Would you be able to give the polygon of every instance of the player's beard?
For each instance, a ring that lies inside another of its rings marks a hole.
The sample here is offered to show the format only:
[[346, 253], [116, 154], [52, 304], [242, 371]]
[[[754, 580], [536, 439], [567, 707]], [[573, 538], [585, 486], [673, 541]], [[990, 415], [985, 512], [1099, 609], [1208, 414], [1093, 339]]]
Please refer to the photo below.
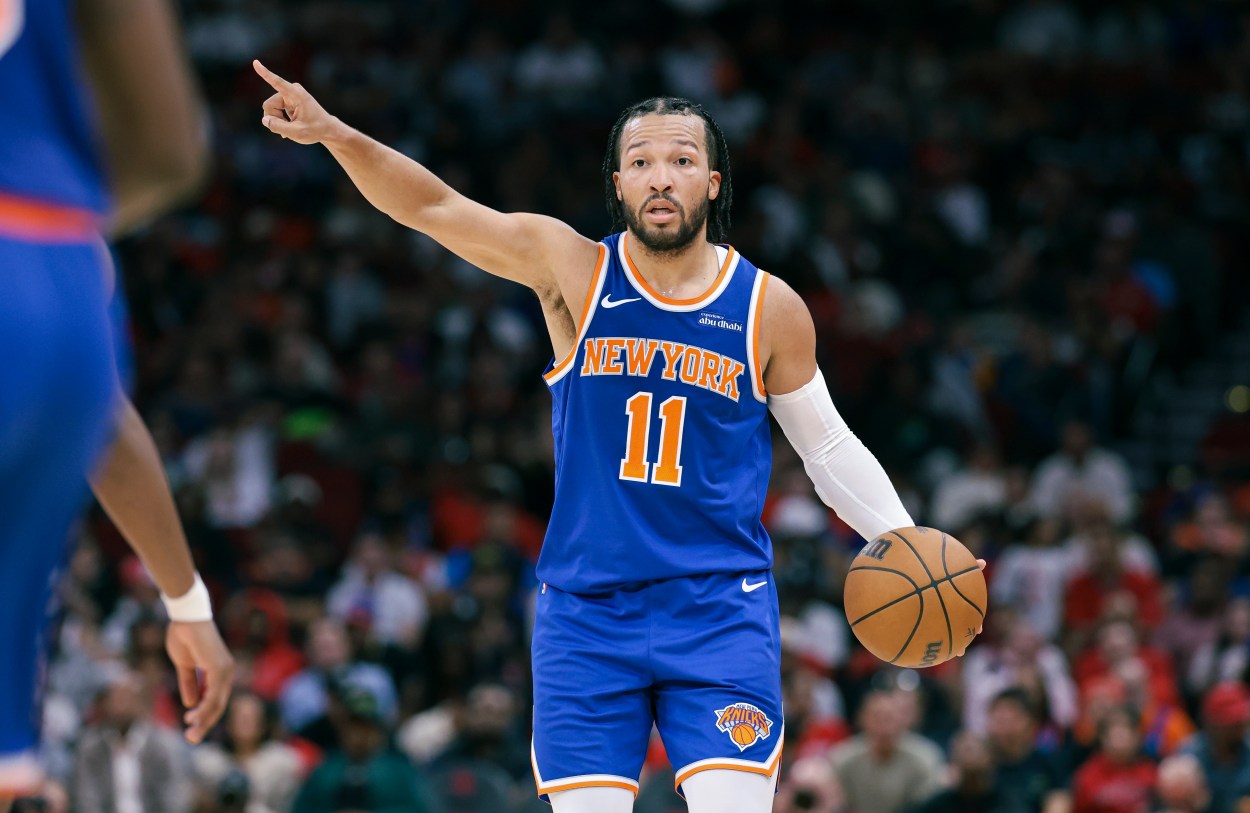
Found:
[[[629, 229], [651, 254], [674, 255], [679, 254], [691, 245], [702, 232], [708, 218], [710, 203], [709, 199], [704, 198], [687, 218], [685, 207], [668, 196], [658, 196], [650, 198], [635, 210], [623, 206], [626, 223]], [[676, 209], [679, 219], [675, 229], [671, 227], [664, 229], [648, 225], [644, 219], [646, 208], [661, 198]]]

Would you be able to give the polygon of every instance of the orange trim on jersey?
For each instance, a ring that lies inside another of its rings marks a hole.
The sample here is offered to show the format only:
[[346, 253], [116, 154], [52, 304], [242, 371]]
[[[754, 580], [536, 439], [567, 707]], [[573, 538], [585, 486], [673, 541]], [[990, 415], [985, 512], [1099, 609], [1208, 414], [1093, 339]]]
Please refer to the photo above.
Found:
[[763, 305], [767, 285], [770, 275], [765, 271], [761, 277], [757, 299], [755, 303], [755, 317], [752, 340], [752, 352], [755, 362], [755, 370], [756, 384], [758, 391], [761, 395], [767, 396], [767, 392], [764, 386], [764, 372], [759, 350], [760, 327], [763, 317]]
[[591, 278], [581, 314], [575, 330], [572, 348], [565, 358], [550, 371], [544, 375], [544, 379], [548, 381], [559, 374], [571, 363], [577, 354], [584, 327], [596, 296], [599, 279], [606, 270], [606, 245], [599, 243], [599, 253], [594, 272]]
[[554, 785], [538, 789], [539, 797], [554, 793], [590, 787], [610, 787], [623, 789], [631, 791], [637, 797], [639, 790], [637, 786], [624, 782], [616, 782], [608, 780], [597, 780], [593, 781], [575, 782], [561, 785]]
[[98, 235], [101, 223], [98, 215], [92, 211], [35, 200], [0, 191], [0, 233], [23, 240], [40, 241], [83, 241], [95, 239]]
[[[730, 245], [724, 261], [717, 276], [706, 290], [699, 296], [688, 299], [673, 299], [665, 297], [651, 287], [637, 269], [633, 262], [626, 244], [624, 253], [629, 273], [635, 282], [639, 285], [651, 296], [663, 304], [674, 306], [688, 306], [701, 302], [714, 292], [719, 286], [731, 264], [736, 252]], [[622, 236], [622, 240], [627, 240], [628, 233]]]
[[675, 790], [679, 789], [681, 784], [690, 777], [698, 773], [708, 770], [733, 770], [767, 776], [771, 777], [778, 768], [781, 760], [781, 751], [779, 748], [771, 762], [767, 764], [749, 765], [738, 762], [710, 762], [687, 770], [675, 777]]

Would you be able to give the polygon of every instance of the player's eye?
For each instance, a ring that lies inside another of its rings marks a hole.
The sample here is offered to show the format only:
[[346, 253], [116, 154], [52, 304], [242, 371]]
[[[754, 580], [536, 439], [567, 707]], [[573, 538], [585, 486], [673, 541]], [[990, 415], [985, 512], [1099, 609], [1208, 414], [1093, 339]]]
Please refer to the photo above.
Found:
[[645, 159], [635, 159], [633, 162], [633, 166], [639, 168], [643, 167], [645, 164]]
[[679, 158], [677, 162], [680, 166], [688, 166], [692, 164], [692, 162], [690, 158], [684, 156]]

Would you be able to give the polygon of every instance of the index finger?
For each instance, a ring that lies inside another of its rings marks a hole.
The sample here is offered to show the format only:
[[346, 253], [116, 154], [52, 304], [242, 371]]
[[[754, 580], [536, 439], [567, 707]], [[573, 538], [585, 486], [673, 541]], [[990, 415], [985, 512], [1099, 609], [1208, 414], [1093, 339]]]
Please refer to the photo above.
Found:
[[260, 62], [259, 59], [253, 59], [253, 66], [256, 72], [277, 91], [291, 90], [292, 84], [269, 69]]

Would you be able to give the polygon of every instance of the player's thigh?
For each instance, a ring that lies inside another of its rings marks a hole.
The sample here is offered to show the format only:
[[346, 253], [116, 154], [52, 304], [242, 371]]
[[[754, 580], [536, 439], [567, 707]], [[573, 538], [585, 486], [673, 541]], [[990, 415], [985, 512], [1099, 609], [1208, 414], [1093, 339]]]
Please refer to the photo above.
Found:
[[692, 775], [683, 782], [683, 790], [690, 813], [769, 813], [773, 808], [777, 779], [776, 771], [771, 776], [734, 770], [717, 769], [700, 772]]
[[0, 364], [0, 517], [0, 634], [0, 656], [6, 664], [0, 675], [0, 762], [20, 759], [37, 741], [33, 709], [41, 645], [40, 632], [46, 625], [53, 571], [64, 561], [67, 531], [88, 497], [87, 477], [105, 446], [112, 423], [114, 384], [111, 345], [99, 266], [100, 252], [96, 246], [40, 246], [0, 238], [0, 345], [5, 359]]
[[540, 796], [576, 787], [615, 787], [634, 795], [653, 723], [649, 673], [646, 655], [646, 604], [633, 594], [615, 594], [610, 598], [579, 597], [549, 587], [538, 596], [532, 650], [534, 695], [533, 736], [533, 765]]
[[688, 777], [707, 770], [732, 769], [771, 777], [779, 763], [783, 738], [783, 716], [780, 677], [780, 637], [776, 598], [770, 573], [708, 576], [673, 585], [673, 595], [665, 597], [664, 641], [654, 652], [658, 680], [655, 692], [656, 723], [675, 771], [679, 788]]
[[590, 787], [552, 793], [549, 798], [553, 813], [631, 813], [635, 798], [633, 793], [625, 789], [606, 787]]

